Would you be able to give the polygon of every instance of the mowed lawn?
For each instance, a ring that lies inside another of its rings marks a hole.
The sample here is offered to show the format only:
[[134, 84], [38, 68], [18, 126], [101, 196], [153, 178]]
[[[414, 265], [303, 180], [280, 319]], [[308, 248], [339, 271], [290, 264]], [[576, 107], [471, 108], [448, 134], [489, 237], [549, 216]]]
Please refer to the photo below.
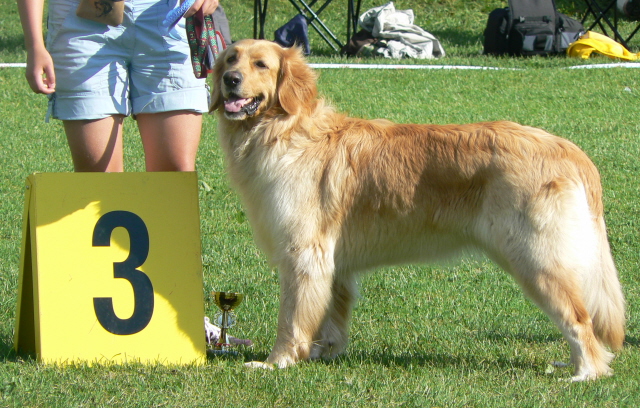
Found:
[[[406, 0], [395, 2], [397, 9], [414, 8], [417, 24], [440, 38], [448, 55], [443, 60], [397, 61], [340, 57], [331, 53], [312, 31], [312, 63], [415, 64], [494, 67], [500, 70], [425, 69], [407, 70], [318, 69], [320, 92], [340, 110], [364, 118], [384, 117], [402, 123], [459, 123], [507, 119], [538, 127], [570, 139], [587, 152], [601, 172], [606, 217], [610, 242], [628, 304], [626, 345], [613, 362], [614, 377], [576, 384], [563, 381], [571, 376], [571, 368], [555, 368], [550, 362], [569, 360], [569, 347], [553, 324], [525, 297], [510, 277], [482, 256], [446, 265], [399, 266], [378, 270], [362, 278], [360, 299], [354, 313], [348, 352], [335, 360], [306, 363], [280, 371], [247, 370], [242, 363], [266, 358], [275, 339], [279, 289], [277, 274], [253, 243], [251, 230], [235, 192], [229, 187], [218, 142], [215, 116], [206, 116], [197, 164], [206, 315], [213, 316], [217, 308], [209, 293], [218, 289], [245, 293], [232, 334], [255, 341], [253, 348], [240, 348], [238, 357], [210, 358], [203, 366], [123, 365], [57, 367], [44, 365], [12, 351], [20, 261], [25, 179], [34, 172], [69, 172], [73, 170], [60, 121], [45, 123], [46, 97], [30, 92], [22, 68], [0, 68], [0, 407], [192, 407], [211, 406], [234, 407], [393, 407], [639, 407], [639, 379], [640, 223], [640, 163], [640, 70], [632, 65], [604, 69], [597, 65], [620, 62], [597, 56], [585, 62], [566, 58], [493, 58], [482, 56], [482, 33], [488, 12], [507, 2], [450, 0], [414, 2]], [[14, 1], [0, 0], [0, 64], [27, 61]], [[252, 36], [253, 1], [222, 2], [230, 19], [234, 40]], [[133, 119], [125, 124], [126, 170], [144, 171], [142, 149]], [[296, 13], [286, 0], [270, 0], [267, 36]], [[346, 31], [343, 2], [337, 1], [325, 10], [327, 22], [343, 37]], [[578, 17], [584, 8], [581, 2], [556, 1], [562, 11]], [[363, 1], [362, 10], [383, 4]], [[70, 322], [61, 317], [61, 336]], [[623, 29], [629, 31], [635, 23], [623, 21]], [[634, 52], [640, 44], [639, 37], [630, 43]], [[585, 64], [593, 69], [570, 68]]]

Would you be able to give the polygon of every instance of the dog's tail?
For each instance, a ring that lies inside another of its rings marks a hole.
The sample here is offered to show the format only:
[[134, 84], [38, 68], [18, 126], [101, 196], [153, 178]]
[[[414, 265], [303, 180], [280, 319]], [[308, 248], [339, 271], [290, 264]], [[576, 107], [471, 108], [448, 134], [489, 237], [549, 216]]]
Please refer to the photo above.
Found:
[[616, 268], [614, 264], [606, 234], [606, 227], [601, 215], [595, 225], [598, 238], [596, 262], [590, 275], [583, 280], [583, 291], [587, 309], [592, 319], [595, 334], [602, 343], [608, 346], [614, 351], [622, 348], [625, 335], [625, 303]]

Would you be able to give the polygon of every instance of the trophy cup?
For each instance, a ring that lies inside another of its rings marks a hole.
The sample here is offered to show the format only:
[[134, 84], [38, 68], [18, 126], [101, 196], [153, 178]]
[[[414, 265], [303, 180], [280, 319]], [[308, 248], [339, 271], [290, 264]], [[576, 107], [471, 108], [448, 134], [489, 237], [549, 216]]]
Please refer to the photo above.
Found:
[[214, 316], [214, 320], [221, 329], [218, 341], [214, 346], [214, 351], [221, 353], [229, 353], [229, 347], [231, 346], [228, 335], [228, 329], [234, 326], [236, 322], [236, 317], [233, 311], [242, 302], [244, 295], [239, 293], [227, 292], [214, 292], [214, 299], [216, 304], [221, 310]]

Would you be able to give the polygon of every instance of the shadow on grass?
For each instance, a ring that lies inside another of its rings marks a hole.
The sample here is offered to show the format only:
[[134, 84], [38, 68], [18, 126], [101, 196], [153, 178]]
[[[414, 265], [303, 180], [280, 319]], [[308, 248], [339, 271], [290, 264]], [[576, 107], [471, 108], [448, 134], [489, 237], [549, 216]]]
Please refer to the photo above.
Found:
[[537, 334], [525, 333], [507, 333], [492, 331], [485, 332], [481, 332], [480, 335], [489, 340], [496, 343], [518, 342], [531, 343], [551, 343], [565, 340], [560, 333], [554, 334], [549, 333], [543, 334], [535, 333]]
[[[509, 358], [498, 357], [494, 360], [490, 360], [477, 356], [466, 354], [455, 354], [455, 349], [450, 353], [431, 353], [401, 352], [388, 352], [383, 350], [377, 351], [352, 350], [334, 359], [320, 359], [308, 363], [311, 364], [320, 364], [328, 366], [375, 365], [387, 367], [424, 367], [445, 368], [458, 367], [468, 369], [485, 369], [489, 366], [504, 369], [515, 369], [530, 370], [532, 366], [532, 361], [513, 356]], [[268, 353], [243, 353], [245, 362], [256, 361], [263, 361], [268, 357]], [[210, 357], [210, 359], [216, 358], [237, 359], [232, 357]]]
[[442, 43], [448, 43], [458, 45], [469, 45], [482, 44], [484, 39], [483, 31], [479, 32], [471, 31], [467, 31], [455, 29], [445, 29], [441, 30], [437, 30], [429, 31]]
[[244, 358], [245, 362], [258, 361], [265, 361], [267, 358], [269, 354], [264, 352], [260, 353], [256, 353], [254, 352], [250, 349], [245, 349], [245, 350], [242, 354]]
[[458, 353], [453, 348], [450, 353], [435, 352], [431, 353], [423, 353], [407, 352], [391, 353], [384, 351], [352, 351], [333, 360], [319, 360], [321, 364], [331, 365], [335, 364], [344, 365], [356, 364], [361, 365], [365, 364], [380, 365], [390, 368], [395, 367], [401, 367], [405, 368], [416, 367], [447, 368], [463, 368], [467, 370], [483, 370], [496, 367], [506, 370], [512, 369], [531, 370], [535, 364], [531, 360], [516, 356], [508, 357], [498, 356], [494, 359], [489, 359], [471, 354]]
[[18, 355], [14, 349], [13, 339], [4, 338], [0, 338], [0, 362], [16, 361], [18, 359]]
[[[534, 364], [530, 359], [513, 356], [496, 356], [494, 360], [459, 351], [457, 347], [452, 347], [449, 352], [423, 352], [407, 349], [408, 350], [382, 348], [378, 349], [373, 347], [367, 350], [348, 348], [346, 353], [332, 360], [321, 359], [313, 362], [318, 364], [329, 365], [358, 365], [369, 364], [390, 367], [412, 367], [419, 366], [440, 368], [455, 367], [470, 369], [485, 369], [490, 366], [505, 369], [517, 369], [530, 370]], [[536, 343], [540, 344], [560, 342], [564, 342], [563, 336], [551, 334], [529, 334], [490, 332], [478, 333], [479, 337], [501, 346], [507, 343]], [[268, 357], [268, 353], [255, 353], [250, 350], [241, 353], [246, 362], [253, 361], [263, 361]]]
[[312, 46], [311, 49], [310, 57], [333, 57], [337, 56], [342, 55], [341, 51], [336, 51], [331, 48], [327, 45], [322, 44], [321, 46]]

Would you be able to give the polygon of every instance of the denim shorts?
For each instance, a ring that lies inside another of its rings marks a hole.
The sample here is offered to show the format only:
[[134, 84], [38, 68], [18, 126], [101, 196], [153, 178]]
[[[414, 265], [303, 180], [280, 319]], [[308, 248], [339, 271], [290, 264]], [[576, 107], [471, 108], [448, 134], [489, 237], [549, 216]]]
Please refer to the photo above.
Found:
[[100, 119], [117, 114], [125, 115], [185, 110], [202, 113], [208, 111], [208, 92], [204, 79], [197, 79], [193, 72], [183, 19], [169, 34], [162, 24], [168, 12], [175, 7], [176, 0], [126, 0], [123, 25], [114, 27], [77, 17], [75, 12], [80, 0], [49, 0], [48, 30], [46, 44], [54, 62], [56, 81], [56, 92], [50, 96], [49, 116], [63, 120], [83, 120]]

